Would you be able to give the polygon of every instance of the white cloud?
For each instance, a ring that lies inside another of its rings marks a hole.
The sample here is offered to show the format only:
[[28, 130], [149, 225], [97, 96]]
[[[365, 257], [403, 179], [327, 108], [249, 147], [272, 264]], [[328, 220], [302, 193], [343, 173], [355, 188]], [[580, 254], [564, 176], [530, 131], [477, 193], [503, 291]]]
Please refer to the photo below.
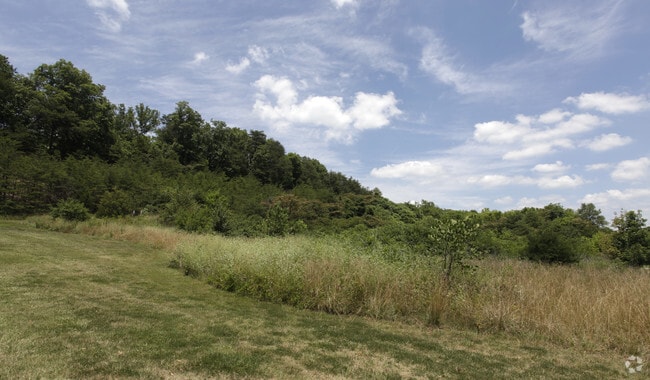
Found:
[[599, 92], [594, 93], [584, 93], [577, 97], [569, 97], [564, 100], [564, 103], [574, 104], [581, 109], [591, 109], [610, 114], [618, 114], [639, 112], [650, 108], [650, 101], [644, 96], [637, 96]]
[[544, 173], [552, 173], [563, 172], [569, 169], [571, 167], [568, 165], [564, 165], [563, 161], [556, 161], [555, 163], [547, 164], [539, 164], [534, 167], [533, 170], [537, 172]]
[[608, 216], [612, 216], [621, 209], [628, 210], [646, 210], [650, 209], [650, 188], [630, 188], [628, 189], [612, 189], [602, 192], [586, 194], [580, 201], [582, 203], [592, 203], [602, 210], [603, 215]]
[[587, 165], [585, 170], [590, 171], [607, 170], [611, 168], [611, 164], [605, 163], [598, 163], [596, 164]]
[[629, 137], [623, 137], [615, 133], [605, 134], [597, 137], [586, 142], [582, 144], [591, 150], [599, 152], [608, 150], [626, 145], [632, 142], [632, 139]]
[[131, 15], [128, 4], [126, 0], [86, 0], [86, 3], [92, 8], [96, 9], [96, 14], [105, 28], [112, 32], [116, 33], [120, 31], [123, 23], [129, 19]]
[[447, 47], [442, 39], [435, 35], [432, 30], [425, 28], [418, 28], [413, 32], [425, 41], [420, 61], [420, 68], [427, 73], [431, 75], [444, 84], [454, 87], [456, 91], [462, 94], [488, 94], [501, 93], [511, 88], [504, 83], [494, 82], [484, 78], [488, 75], [485, 73], [478, 75], [461, 69]]
[[234, 64], [230, 63], [231, 64], [226, 65], [225, 69], [229, 72], [233, 74], [239, 74], [245, 70], [249, 67], [251, 63], [249, 59], [246, 57], [244, 57], [240, 59], [239, 63]]
[[[326, 139], [351, 143], [354, 137], [359, 131], [384, 127], [390, 123], [390, 119], [402, 113], [397, 107], [397, 100], [391, 91], [383, 95], [358, 92], [351, 107], [345, 109], [343, 99], [339, 97], [310, 96], [298, 104], [298, 95], [292, 82], [286, 78], [279, 78], [267, 74], [254, 83], [259, 92], [253, 109], [261, 119], [269, 122], [278, 129], [285, 129], [295, 124], [321, 126], [326, 128], [325, 135]], [[275, 99], [275, 105], [266, 95], [271, 94]]]
[[650, 158], [646, 157], [642, 157], [636, 160], [627, 160], [619, 162], [611, 174], [612, 179], [619, 181], [636, 181], [643, 180], [650, 177]]
[[541, 178], [538, 182], [538, 187], [545, 189], [573, 188], [583, 185], [585, 182], [581, 177], [576, 175], [572, 176], [565, 175], [560, 177], [552, 178]]
[[513, 177], [505, 175], [497, 174], [486, 174], [488, 175], [472, 176], [467, 178], [466, 182], [473, 185], [477, 184], [488, 188], [493, 187], [499, 187], [514, 184], [524, 184], [529, 183], [533, 181], [531, 178], [518, 176], [519, 177]]
[[574, 4], [553, 4], [543, 8], [539, 8], [534, 11], [527, 11], [522, 14], [523, 21], [520, 26], [524, 40], [536, 43], [544, 51], [566, 53], [575, 58], [589, 58], [600, 54], [606, 45], [618, 32], [620, 28], [618, 14], [620, 1], [613, 3], [609, 1], [592, 2], [590, 1], [579, 7]]
[[191, 64], [196, 65], [198, 65], [205, 61], [209, 59], [209, 56], [204, 52], [197, 52], [194, 56], [194, 58]]
[[371, 175], [378, 178], [391, 178], [393, 179], [398, 178], [421, 177], [434, 177], [444, 172], [443, 168], [440, 164], [428, 161], [409, 161], [401, 163], [388, 165], [380, 168], [371, 169]]
[[347, 5], [356, 5], [358, 0], [331, 0], [331, 1], [337, 9], [339, 9]]
[[238, 63], [229, 63], [225, 68], [227, 71], [233, 74], [240, 74], [251, 66], [252, 62], [259, 64], [265, 63], [269, 56], [268, 50], [262, 47], [256, 45], [252, 45], [248, 47], [247, 56], [241, 57]]
[[353, 124], [355, 128], [360, 130], [381, 128], [389, 124], [392, 117], [400, 115], [402, 112], [396, 107], [397, 101], [393, 93], [389, 92], [384, 95], [370, 94], [359, 92], [356, 95], [354, 105], [346, 113], [354, 120]]
[[261, 47], [256, 45], [251, 45], [248, 49], [248, 56], [255, 62], [259, 64], [261, 64], [265, 62], [268, 58], [269, 54], [267, 50], [267, 49]]
[[554, 152], [559, 148], [569, 149], [575, 147], [571, 136], [591, 131], [600, 126], [609, 124], [608, 120], [589, 114], [573, 114], [556, 110], [552, 110], [538, 117], [522, 115], [516, 115], [516, 122], [492, 121], [476, 124], [473, 136], [476, 142], [492, 144], [495, 149], [506, 150], [501, 157], [506, 160], [519, 160], [546, 155]]

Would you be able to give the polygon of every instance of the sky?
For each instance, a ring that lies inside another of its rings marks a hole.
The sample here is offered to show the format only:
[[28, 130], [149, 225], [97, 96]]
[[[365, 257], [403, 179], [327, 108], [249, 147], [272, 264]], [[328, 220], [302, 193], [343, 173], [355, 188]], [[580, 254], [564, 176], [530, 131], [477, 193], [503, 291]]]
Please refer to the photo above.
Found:
[[650, 2], [646, 0], [444, 0], [313, 0], [307, 1], [191, 0], [0, 0], [0, 51], [21, 74], [28, 74], [41, 64], [66, 59], [92, 75], [94, 82], [106, 86], [105, 95], [115, 104], [135, 105], [141, 102], [165, 114], [173, 111], [177, 102], [185, 100], [207, 120], [221, 120], [233, 127], [260, 130], [282, 143], [286, 150], [320, 160], [329, 169], [348, 175], [396, 202], [430, 201], [443, 208], [509, 210], [558, 203], [577, 210], [581, 203], [594, 203], [609, 221], [621, 210], [640, 210], [650, 218]]

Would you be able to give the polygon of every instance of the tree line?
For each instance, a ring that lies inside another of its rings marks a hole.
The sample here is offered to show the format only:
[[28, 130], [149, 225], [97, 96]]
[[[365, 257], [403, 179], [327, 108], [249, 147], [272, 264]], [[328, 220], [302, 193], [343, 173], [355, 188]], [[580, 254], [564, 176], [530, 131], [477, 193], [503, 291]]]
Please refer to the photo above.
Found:
[[117, 217], [145, 213], [154, 215], [163, 223], [191, 231], [251, 236], [296, 233], [339, 233], [353, 236], [362, 246], [385, 247], [386, 254], [405, 256], [404, 252], [435, 252], [436, 228], [442, 220], [473, 220], [466, 225], [479, 226], [468, 243], [478, 252], [549, 262], [576, 262], [586, 257], [603, 256], [637, 265], [650, 264], [650, 232], [640, 211], [620, 211], [610, 226], [594, 204], [584, 204], [575, 211], [557, 204], [504, 212], [491, 210], [475, 211], [444, 210], [431, 202], [397, 204], [383, 197], [378, 189], [367, 189], [354, 179], [328, 169], [317, 160], [286, 151], [279, 141], [267, 137], [263, 131], [236, 128], [218, 120], [207, 121], [185, 101], [178, 102], [173, 112], [165, 115], [143, 103], [131, 106], [112, 104], [104, 94], [105, 86], [93, 82], [91, 75], [65, 60], [41, 65], [27, 75], [19, 75], [6, 56], [0, 56], [0, 215], [28, 215], [54, 211], [54, 215], [83, 218], [91, 214], [100, 217]]

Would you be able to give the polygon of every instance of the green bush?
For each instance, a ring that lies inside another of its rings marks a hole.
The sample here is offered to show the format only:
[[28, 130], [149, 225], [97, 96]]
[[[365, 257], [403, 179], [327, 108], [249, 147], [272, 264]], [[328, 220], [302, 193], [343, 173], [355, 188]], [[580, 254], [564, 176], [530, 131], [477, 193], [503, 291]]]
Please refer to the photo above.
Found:
[[117, 217], [131, 214], [135, 209], [135, 203], [131, 194], [121, 190], [114, 190], [116, 191], [105, 192], [101, 198], [99, 204], [97, 211], [97, 217]]
[[571, 225], [564, 223], [562, 219], [557, 219], [544, 225], [535, 231], [532, 231], [528, 236], [528, 248], [525, 254], [529, 260], [550, 263], [574, 263], [580, 261], [581, 256], [582, 242], [576, 232]]
[[58, 202], [56, 206], [51, 210], [51, 214], [53, 218], [61, 218], [65, 220], [72, 221], [84, 221], [90, 219], [90, 214], [88, 210], [83, 203], [73, 199], [66, 199]]

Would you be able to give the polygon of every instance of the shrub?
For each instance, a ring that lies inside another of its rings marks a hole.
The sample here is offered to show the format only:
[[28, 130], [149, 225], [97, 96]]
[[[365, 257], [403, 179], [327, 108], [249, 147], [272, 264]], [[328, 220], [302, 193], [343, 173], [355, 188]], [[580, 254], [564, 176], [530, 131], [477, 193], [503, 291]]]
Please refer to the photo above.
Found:
[[51, 210], [51, 214], [53, 218], [61, 218], [65, 220], [72, 221], [84, 221], [90, 218], [90, 214], [88, 210], [83, 203], [73, 199], [66, 199], [58, 202], [56, 206]]
[[128, 215], [132, 213], [135, 208], [135, 203], [131, 194], [121, 190], [114, 190], [116, 191], [105, 192], [101, 198], [99, 204], [97, 211], [97, 217], [114, 217]]
[[526, 255], [530, 260], [551, 263], [574, 263], [580, 261], [582, 244], [576, 232], [571, 225], [564, 223], [562, 219], [558, 219], [546, 224], [537, 230], [530, 233], [528, 237], [528, 247]]

